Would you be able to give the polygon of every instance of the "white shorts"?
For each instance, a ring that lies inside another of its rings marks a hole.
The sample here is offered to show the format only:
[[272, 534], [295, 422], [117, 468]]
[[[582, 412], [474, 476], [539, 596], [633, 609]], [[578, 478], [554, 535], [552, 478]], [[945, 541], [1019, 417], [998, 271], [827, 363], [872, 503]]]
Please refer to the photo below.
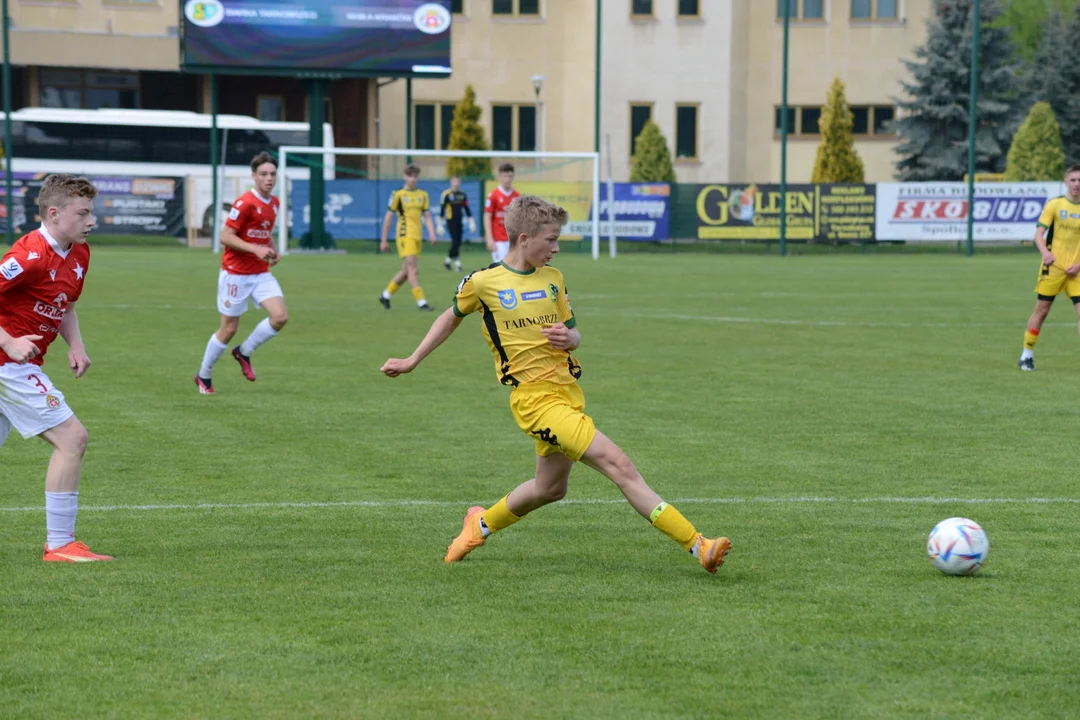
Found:
[[220, 314], [231, 317], [239, 317], [247, 311], [249, 299], [256, 307], [260, 307], [265, 300], [275, 297], [283, 297], [283, 292], [276, 278], [270, 273], [263, 273], [252, 275], [233, 275], [222, 269], [219, 276], [217, 305]]
[[31, 438], [61, 424], [74, 415], [67, 403], [62, 392], [55, 387], [39, 365], [7, 363], [0, 366], [0, 445], [2, 445], [13, 426], [25, 438]]
[[495, 241], [495, 250], [492, 254], [492, 258], [494, 262], [501, 262], [506, 256], [509, 250], [510, 245], [509, 241]]

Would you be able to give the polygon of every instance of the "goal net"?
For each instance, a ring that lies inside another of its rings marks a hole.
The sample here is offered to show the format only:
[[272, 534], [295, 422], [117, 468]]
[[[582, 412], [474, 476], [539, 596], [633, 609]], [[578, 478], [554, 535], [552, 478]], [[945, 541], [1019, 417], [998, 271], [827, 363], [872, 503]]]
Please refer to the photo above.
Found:
[[[283, 221], [277, 224], [279, 252], [285, 254], [311, 231], [310, 180], [311, 175], [334, 178], [325, 180], [325, 202], [322, 218], [325, 232], [336, 240], [379, 240], [390, 194], [403, 185], [403, 171], [410, 162], [421, 168], [418, 187], [429, 192], [433, 216], [438, 218], [441, 193], [449, 187], [450, 172], [458, 170], [477, 229], [465, 234], [466, 241], [484, 242], [483, 207], [486, 196], [499, 185], [499, 167], [506, 163], [514, 165], [514, 188], [524, 195], [537, 195], [565, 208], [571, 216], [562, 236], [564, 253], [575, 245], [599, 258], [601, 192], [599, 159], [597, 153], [470, 151], [451, 150], [394, 150], [374, 148], [334, 148], [332, 155], [321, 147], [282, 146], [279, 150], [279, 196]], [[440, 239], [446, 239], [437, 221]]]

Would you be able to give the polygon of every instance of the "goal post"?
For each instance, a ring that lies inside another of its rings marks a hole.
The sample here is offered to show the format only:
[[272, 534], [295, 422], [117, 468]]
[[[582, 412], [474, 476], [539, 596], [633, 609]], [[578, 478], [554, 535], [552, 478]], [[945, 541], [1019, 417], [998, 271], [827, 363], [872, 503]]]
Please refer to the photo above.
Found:
[[[329, 153], [326, 147], [294, 146], [281, 146], [278, 150], [280, 167], [278, 192], [281, 222], [277, 225], [279, 254], [287, 254], [290, 230], [291, 184], [289, 178], [290, 163], [294, 166], [318, 167], [323, 163], [335, 163], [339, 178], [348, 174], [342, 172], [343, 164], [334, 158], [350, 157], [392, 158], [394, 167], [403, 168], [407, 158], [411, 161], [426, 159], [436, 161], [454, 158], [487, 158], [493, 160], [534, 160], [536, 179], [529, 175], [533, 163], [519, 165], [515, 183], [520, 183], [528, 193], [531, 182], [541, 187], [548, 182], [543, 179], [541, 169], [544, 163], [563, 163], [563, 177], [567, 174], [565, 163], [581, 162], [591, 167], [587, 177], [574, 178], [569, 184], [583, 183], [590, 186], [589, 198], [591, 207], [585, 217], [570, 218], [575, 231], [568, 233], [591, 241], [592, 259], [599, 259], [600, 253], [602, 190], [599, 153], [593, 152], [495, 151], [461, 150], [429, 150], [335, 147]], [[608, 220], [614, 228], [614, 202], [610, 181], [607, 185], [607, 202]], [[320, 156], [318, 160], [303, 162], [303, 156]], [[616, 256], [613, 238], [610, 249], [611, 257]], [[478, 212], [477, 225], [481, 226], [482, 215]], [[299, 209], [305, 207], [302, 198], [298, 204]]]

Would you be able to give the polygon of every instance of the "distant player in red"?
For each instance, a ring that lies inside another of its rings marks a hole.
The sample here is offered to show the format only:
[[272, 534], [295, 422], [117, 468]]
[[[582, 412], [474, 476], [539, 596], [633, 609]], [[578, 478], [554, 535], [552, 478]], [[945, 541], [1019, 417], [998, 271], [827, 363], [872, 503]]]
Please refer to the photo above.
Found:
[[79, 481], [88, 438], [87, 432], [67, 404], [64, 396], [41, 369], [46, 351], [59, 334], [69, 344], [68, 363], [76, 378], [83, 376], [90, 364], [80, 331], [75, 305], [81, 294], [91, 255], [86, 240], [94, 225], [93, 204], [97, 189], [85, 178], [55, 174], [45, 180], [38, 198], [42, 226], [19, 239], [0, 262], [0, 446], [13, 427], [25, 438], [39, 436], [54, 447], [46, 474], [45, 491], [47, 539], [42, 559], [47, 562], [88, 562], [113, 560], [111, 556], [94, 554], [85, 544], [74, 540]]
[[514, 166], [509, 163], [503, 163], [499, 168], [499, 179], [500, 185], [491, 191], [486, 200], [484, 211], [484, 225], [486, 242], [494, 262], [500, 262], [505, 258], [510, 246], [505, 224], [506, 211], [512, 201], [521, 195], [512, 187], [514, 176]]
[[201, 366], [194, 380], [201, 394], [215, 394], [212, 382], [212, 369], [237, 331], [240, 317], [248, 308], [249, 301], [267, 311], [269, 317], [262, 320], [243, 343], [232, 350], [232, 355], [238, 362], [245, 378], [254, 383], [256, 376], [249, 359], [257, 348], [278, 334], [288, 320], [287, 310], [280, 285], [268, 269], [278, 263], [279, 257], [273, 246], [273, 232], [280, 202], [272, 193], [277, 177], [277, 162], [268, 152], [260, 152], [251, 162], [254, 189], [245, 193], [233, 203], [221, 235], [221, 243], [225, 246], [219, 278], [217, 305], [222, 320], [218, 331], [209, 339]]

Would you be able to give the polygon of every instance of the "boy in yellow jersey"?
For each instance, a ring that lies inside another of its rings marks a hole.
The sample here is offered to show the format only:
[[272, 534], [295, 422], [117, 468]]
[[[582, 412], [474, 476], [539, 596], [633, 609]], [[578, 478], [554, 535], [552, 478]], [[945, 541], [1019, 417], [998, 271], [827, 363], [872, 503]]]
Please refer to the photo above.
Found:
[[433, 310], [426, 300], [418, 279], [418, 257], [421, 251], [423, 234], [422, 223], [426, 225], [432, 246], [437, 241], [430, 209], [430, 200], [426, 191], [417, 188], [417, 180], [420, 174], [420, 168], [411, 164], [404, 169], [404, 188], [394, 191], [390, 199], [381, 234], [380, 252], [387, 252], [389, 228], [397, 215], [397, 249], [402, 262], [401, 268], [391, 280], [379, 299], [384, 308], [389, 311], [391, 298], [407, 278], [419, 309], [425, 311]]
[[1080, 164], [1074, 164], [1067, 169], [1065, 177], [1066, 195], [1052, 198], [1047, 202], [1038, 223], [1035, 235], [1035, 243], [1041, 253], [1041, 264], [1036, 288], [1037, 300], [1034, 311], [1028, 321], [1024, 339], [1024, 346], [1018, 364], [1022, 371], [1035, 371], [1033, 351], [1037, 342], [1041, 328], [1056, 296], [1063, 291], [1070, 297], [1080, 318], [1080, 218]]
[[519, 428], [536, 440], [536, 474], [489, 508], [470, 507], [461, 533], [450, 546], [444, 561], [457, 562], [485, 542], [487, 537], [517, 522], [527, 513], [564, 498], [573, 464], [579, 460], [612, 480], [637, 512], [692, 554], [709, 573], [717, 572], [731, 546], [728, 538], [708, 539], [700, 535], [691, 523], [650, 488], [626, 454], [594, 426], [593, 420], [584, 413], [585, 400], [577, 381], [582, 369], [571, 353], [582, 342], [561, 272], [547, 264], [559, 250], [558, 239], [568, 216], [563, 209], [533, 195], [515, 199], [505, 214], [510, 248], [504, 260], [467, 276], [460, 284], [452, 307], [439, 316], [412, 355], [404, 359], [388, 359], [380, 370], [391, 378], [411, 371], [454, 332], [468, 314], [481, 313], [483, 333], [495, 357], [496, 373], [501, 384], [511, 387], [510, 406]]

